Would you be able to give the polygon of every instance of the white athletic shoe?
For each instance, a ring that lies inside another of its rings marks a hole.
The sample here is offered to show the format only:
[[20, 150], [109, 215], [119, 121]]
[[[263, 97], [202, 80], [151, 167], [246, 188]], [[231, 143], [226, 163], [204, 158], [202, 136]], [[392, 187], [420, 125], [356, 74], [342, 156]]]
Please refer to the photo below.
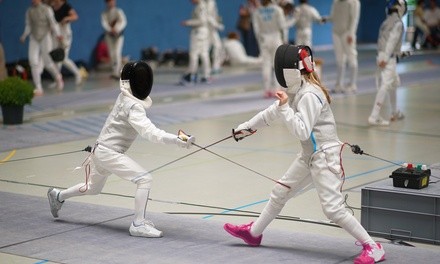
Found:
[[57, 87], [57, 82], [56, 81], [52, 81], [54, 82], [50, 83], [48, 87], [50, 88], [48, 89], [56, 89]]
[[335, 93], [344, 93], [345, 89], [344, 87], [340, 85], [336, 85], [335, 88], [330, 92]]
[[132, 222], [130, 227], [129, 230], [131, 236], [143, 237], [152, 238], [158, 238], [163, 236], [163, 232], [159, 230], [157, 230], [152, 222], [148, 220], [144, 220], [139, 226], [135, 226], [133, 222]]
[[58, 218], [58, 212], [61, 208], [64, 202], [65, 201], [61, 202], [58, 199], [58, 195], [60, 192], [60, 190], [54, 188], [50, 188], [47, 193], [48, 198], [51, 212], [53, 216], [53, 217]]
[[64, 82], [62, 78], [60, 78], [56, 80], [56, 90], [60, 92], [61, 91], [64, 89]]
[[377, 126], [387, 126], [389, 125], [389, 121], [384, 120], [382, 117], [375, 118], [371, 116], [368, 118], [368, 122], [370, 125]]
[[82, 76], [80, 75], [79, 75], [75, 77], [75, 85], [78, 86], [82, 84], [83, 80]]
[[44, 93], [43, 89], [39, 88], [41, 89], [35, 89], [34, 92], [34, 96], [37, 96], [35, 97], [39, 96], [43, 96], [44, 94]]
[[396, 121], [404, 119], [404, 117], [403, 113], [399, 110], [396, 112], [392, 113], [390, 120], [391, 121]]
[[349, 95], [352, 95], [357, 93], [357, 85], [355, 84], [351, 84], [346, 88], [346, 92], [345, 93]]

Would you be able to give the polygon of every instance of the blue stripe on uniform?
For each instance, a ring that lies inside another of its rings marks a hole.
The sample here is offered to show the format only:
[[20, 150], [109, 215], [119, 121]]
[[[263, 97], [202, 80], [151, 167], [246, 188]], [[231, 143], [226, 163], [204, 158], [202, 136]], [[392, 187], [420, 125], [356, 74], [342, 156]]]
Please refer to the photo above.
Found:
[[316, 152], [317, 148], [316, 140], [315, 139], [314, 134], [315, 133], [311, 132], [311, 136], [310, 136], [313, 146], [313, 152]]

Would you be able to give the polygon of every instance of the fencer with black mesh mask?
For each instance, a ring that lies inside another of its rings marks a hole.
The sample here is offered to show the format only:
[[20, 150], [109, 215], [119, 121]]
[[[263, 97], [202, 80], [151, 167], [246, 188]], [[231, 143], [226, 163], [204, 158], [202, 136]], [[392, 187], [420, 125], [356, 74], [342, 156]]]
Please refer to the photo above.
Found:
[[149, 65], [144, 61], [128, 62], [123, 68], [121, 73], [120, 86], [121, 91], [104, 125], [91, 153], [84, 163], [86, 170], [86, 181], [64, 190], [49, 188], [48, 197], [52, 215], [58, 218], [58, 212], [66, 199], [77, 196], [86, 195], [96, 195], [101, 192], [108, 177], [114, 174], [137, 185], [135, 196], [134, 218], [129, 229], [130, 235], [145, 237], [159, 237], [163, 235], [146, 216], [146, 210], [148, 199], [152, 184], [152, 175], [145, 169], [126, 154], [128, 150], [138, 135], [154, 143], [175, 144], [183, 148], [189, 148], [195, 141], [194, 136], [178, 135], [170, 134], [156, 127], [147, 116], [146, 110], [151, 107], [152, 101], [149, 96], [152, 88], [153, 80], [153, 72]]

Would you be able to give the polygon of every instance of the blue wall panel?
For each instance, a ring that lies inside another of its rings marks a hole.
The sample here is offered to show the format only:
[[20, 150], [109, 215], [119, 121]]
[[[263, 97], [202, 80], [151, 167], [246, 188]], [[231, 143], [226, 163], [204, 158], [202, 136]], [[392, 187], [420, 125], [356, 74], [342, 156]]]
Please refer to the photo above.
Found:
[[[127, 16], [128, 24], [125, 34], [125, 42], [122, 54], [136, 60], [140, 58], [141, 49], [151, 46], [156, 46], [161, 51], [178, 48], [187, 50], [189, 39], [189, 29], [181, 26], [181, 22], [190, 17], [193, 6], [190, 0], [118, 0], [116, 4], [123, 9]], [[74, 40], [71, 51], [70, 57], [75, 60], [89, 61], [94, 47], [99, 37], [103, 32], [100, 23], [100, 14], [105, 7], [104, 0], [68, 0], [80, 16], [78, 21], [73, 23]], [[0, 39], [3, 43], [8, 63], [27, 57], [27, 43], [24, 45], [19, 42], [19, 38], [23, 31], [25, 11], [30, 5], [31, 0], [0, 0]], [[384, 18], [384, 1], [372, 0], [362, 0], [362, 15], [358, 35], [358, 42], [375, 42], [377, 37], [377, 29]], [[239, 6], [246, 0], [217, 0], [219, 11], [225, 23], [225, 30], [221, 36], [225, 36], [227, 32], [235, 30]], [[320, 25], [315, 24], [313, 28], [313, 42], [315, 46], [332, 44], [331, 33], [331, 24]], [[310, 4], [314, 5], [322, 15], [328, 15], [330, 11], [332, 0], [309, 0]], [[290, 30], [290, 37], [294, 38], [294, 30]]]

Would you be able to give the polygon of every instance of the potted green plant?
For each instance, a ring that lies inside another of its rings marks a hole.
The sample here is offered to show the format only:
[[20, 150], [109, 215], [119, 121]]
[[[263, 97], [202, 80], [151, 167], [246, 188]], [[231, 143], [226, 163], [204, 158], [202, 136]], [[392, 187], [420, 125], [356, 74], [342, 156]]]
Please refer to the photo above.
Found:
[[0, 103], [2, 111], [3, 117], [3, 124], [8, 125], [19, 124], [23, 124], [23, 118], [24, 106], [27, 104], [31, 104], [34, 95], [33, 91], [33, 87], [28, 81], [21, 79], [17, 77], [8, 77], [0, 82]]

